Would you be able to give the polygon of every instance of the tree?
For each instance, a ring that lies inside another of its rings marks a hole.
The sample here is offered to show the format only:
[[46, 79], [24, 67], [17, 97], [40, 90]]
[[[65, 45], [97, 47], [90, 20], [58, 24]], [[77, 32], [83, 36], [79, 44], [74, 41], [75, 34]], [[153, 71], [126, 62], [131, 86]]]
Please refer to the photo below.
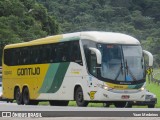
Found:
[[[49, 13], [55, 15], [61, 27], [61, 32], [64, 33], [79, 31], [94, 30], [114, 32], [119, 32], [128, 34], [133, 36], [142, 42], [143, 47], [150, 51], [154, 54], [155, 58], [155, 62], [158, 64], [160, 58], [158, 54], [156, 52], [159, 48], [157, 44], [158, 44], [156, 40], [158, 37], [160, 25], [160, 6], [160, 1], [156, 0], [53, 0], [36, 0], [39, 2], [43, 4], [48, 9]], [[151, 38], [149, 43], [148, 45], [148, 39]], [[152, 42], [153, 46], [150, 46]]]
[[34, 0], [1, 0], [0, 3], [0, 29], [0, 39], [1, 37], [0, 44], [0, 60], [2, 55], [2, 50], [5, 45], [8, 44], [20, 42], [28, 41], [39, 38], [44, 37], [49, 35], [53, 35], [59, 33], [59, 25], [53, 15], [49, 15], [46, 8], [43, 5], [38, 3]]

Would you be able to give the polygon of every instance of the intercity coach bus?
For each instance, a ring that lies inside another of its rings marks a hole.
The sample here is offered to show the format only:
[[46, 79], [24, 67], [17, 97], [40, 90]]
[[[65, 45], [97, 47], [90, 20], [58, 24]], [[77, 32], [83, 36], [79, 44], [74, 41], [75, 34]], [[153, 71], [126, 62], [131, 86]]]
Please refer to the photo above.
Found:
[[50, 105], [57, 106], [64, 106], [68, 105], [68, 102], [75, 100], [78, 106], [87, 106], [89, 102], [113, 103], [117, 107], [124, 107], [128, 101], [145, 101], [145, 96], [146, 92], [145, 85], [146, 70], [144, 58], [144, 54], [148, 55], [149, 61], [149, 66], [151, 67], [153, 63], [153, 57], [151, 53], [142, 49], [140, 42], [136, 39], [128, 35], [117, 33], [92, 31], [88, 31], [86, 32], [69, 33], [67, 34], [57, 35], [22, 43], [7, 45], [5, 46], [3, 54], [3, 97], [7, 99], [16, 100], [17, 104], [34, 105], [38, 104], [39, 101], [49, 101]]

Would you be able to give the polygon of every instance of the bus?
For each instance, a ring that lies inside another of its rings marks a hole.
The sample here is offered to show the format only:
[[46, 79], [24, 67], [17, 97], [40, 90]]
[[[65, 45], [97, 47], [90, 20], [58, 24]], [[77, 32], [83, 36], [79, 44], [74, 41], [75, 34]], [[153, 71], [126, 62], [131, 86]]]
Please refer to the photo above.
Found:
[[151, 53], [142, 49], [140, 42], [135, 38], [125, 34], [109, 32], [91, 31], [82, 31], [84, 32], [79, 32], [57, 35], [47, 37], [27, 42], [14, 44], [6, 45], [3, 51], [3, 96], [7, 99], [16, 100], [18, 105], [24, 104], [27, 105], [37, 105], [39, 101], [49, 101], [50, 105], [55, 106], [67, 106], [69, 101], [76, 101], [77, 106], [87, 106], [89, 102], [94, 102], [111, 103], [118, 107], [125, 107], [126, 103], [130, 101], [145, 101], [145, 95], [147, 90], [145, 89], [146, 65], [144, 58], [145, 53], [149, 59], [149, 66], [152, 67], [153, 61], [153, 57]]

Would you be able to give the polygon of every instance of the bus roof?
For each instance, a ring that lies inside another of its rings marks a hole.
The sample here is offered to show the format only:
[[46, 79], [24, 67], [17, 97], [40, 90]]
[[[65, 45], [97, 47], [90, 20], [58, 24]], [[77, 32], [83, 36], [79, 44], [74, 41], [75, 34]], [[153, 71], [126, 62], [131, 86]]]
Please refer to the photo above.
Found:
[[82, 40], [85, 39], [91, 40], [96, 42], [103, 43], [118, 44], [140, 44], [140, 42], [135, 38], [131, 36], [125, 34], [112, 32], [102, 32], [98, 31], [100, 32], [96, 31], [88, 31], [87, 32], [83, 32], [71, 33], [62, 35], [65, 37], [63, 38], [65, 38], [80, 36], [80, 37]]
[[68, 41], [71, 39], [69, 38], [77, 37], [83, 40], [87, 40], [86, 39], [101, 43], [116, 44], [132, 44], [137, 45], [141, 43], [135, 38], [131, 36], [124, 34], [120, 33], [108, 32], [89, 31], [85, 31], [87, 32], [79, 32], [64, 34], [52, 36], [47, 37], [31, 41], [27, 42], [20, 43], [14, 44], [12, 44], [5, 46], [5, 49], [9, 48], [22, 47], [26, 46], [37, 45], [51, 43], [59, 42], [64, 41]]

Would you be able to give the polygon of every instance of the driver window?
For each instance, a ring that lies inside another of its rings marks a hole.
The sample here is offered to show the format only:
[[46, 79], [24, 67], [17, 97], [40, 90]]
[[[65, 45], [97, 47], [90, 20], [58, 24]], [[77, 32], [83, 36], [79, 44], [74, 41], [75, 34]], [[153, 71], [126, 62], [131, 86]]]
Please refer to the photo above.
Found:
[[96, 70], [97, 63], [96, 54], [95, 53], [90, 51], [90, 50], [87, 49], [86, 52], [87, 55], [86, 56], [87, 64], [89, 73], [96, 77], [97, 77], [97, 68]]

